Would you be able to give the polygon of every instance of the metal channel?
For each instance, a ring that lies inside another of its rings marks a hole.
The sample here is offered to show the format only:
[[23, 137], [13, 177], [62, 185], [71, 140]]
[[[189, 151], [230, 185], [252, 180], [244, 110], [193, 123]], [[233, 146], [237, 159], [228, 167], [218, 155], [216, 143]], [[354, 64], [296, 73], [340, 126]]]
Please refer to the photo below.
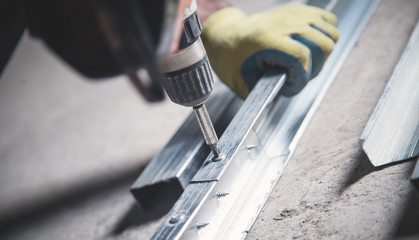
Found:
[[[195, 226], [194, 216], [200, 208], [200, 205], [207, 199], [213, 197], [217, 198], [217, 194], [214, 196], [207, 195], [213, 192], [215, 186], [219, 187], [217, 183], [229, 164], [233, 162], [237, 154], [239, 155], [243, 146], [250, 149], [260, 149], [256, 145], [248, 146], [248, 135], [253, 136], [252, 129], [257, 126], [258, 120], [267, 113], [265, 113], [277, 95], [285, 80], [285, 75], [276, 73], [271, 74], [267, 73], [263, 78], [259, 80], [255, 87], [245, 102], [224, 133], [219, 142], [220, 151], [225, 155], [220, 159], [214, 159], [212, 153], [206, 159], [202, 167], [195, 176], [181, 197], [172, 209], [166, 223], [161, 231], [154, 236], [154, 239], [176, 239], [179, 235], [191, 223]], [[237, 166], [231, 166], [227, 169], [233, 169], [239, 173], [243, 173], [243, 167], [247, 168], [250, 162], [242, 162]], [[231, 198], [233, 191], [226, 192], [218, 192], [219, 196], [223, 195], [227, 199]], [[203, 222], [197, 226], [202, 226], [210, 222]], [[256, 161], [252, 161], [251, 165], [255, 165]], [[227, 174], [235, 178], [237, 175]], [[229, 188], [235, 186], [228, 183]]]
[[341, 37], [319, 76], [308, 84], [301, 93], [291, 98], [276, 95], [278, 87], [283, 80], [283, 75], [265, 77], [258, 83], [223, 134], [219, 141], [221, 152], [225, 153], [225, 158], [219, 161], [214, 161], [211, 153], [206, 159], [202, 167], [194, 177], [153, 237], [153, 239], [244, 239], [294, 151], [295, 147], [307, 125], [343, 63], [379, 2], [378, 0], [357, 0], [355, 1], [331, 1], [334, 5], [333, 11], [339, 16], [339, 22], [338, 27], [341, 33]]
[[419, 192], [419, 160], [416, 164], [415, 168], [411, 177], [411, 179], [410, 179], [413, 184], [418, 192]]
[[419, 154], [419, 22], [418, 22], [403, 53], [392, 74], [381, 97], [360, 138], [359, 141], [372, 164], [375, 166], [380, 166], [418, 156]]
[[[157, 201], [162, 196], [168, 198], [169, 193], [171, 195], [170, 199], [165, 199], [172, 205], [175, 203], [200, 167], [208, 155], [210, 150], [203, 140], [201, 132], [195, 116], [191, 114], [177, 132], [158, 155], [153, 158], [132, 186], [131, 191], [136, 199], [144, 209], [152, 208]], [[206, 104], [210, 115], [213, 121], [218, 134], [221, 135], [233, 117], [240, 107], [243, 101], [235, 96], [232, 91], [222, 84], [216, 83], [215, 90]]]

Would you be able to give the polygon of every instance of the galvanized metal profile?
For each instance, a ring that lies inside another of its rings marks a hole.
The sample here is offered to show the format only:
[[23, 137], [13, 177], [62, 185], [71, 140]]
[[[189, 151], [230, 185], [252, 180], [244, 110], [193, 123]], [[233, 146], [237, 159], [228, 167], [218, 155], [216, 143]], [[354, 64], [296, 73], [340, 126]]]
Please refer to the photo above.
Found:
[[[203, 210], [200, 206], [205, 202], [205, 206], [208, 206], [210, 215], [217, 211], [217, 216], [224, 215], [220, 208], [215, 208], [211, 209], [211, 198], [217, 206], [217, 200], [222, 198], [234, 204], [236, 201], [231, 201], [237, 194], [241, 195], [239, 189], [242, 189], [246, 183], [245, 179], [251, 177], [259, 177], [259, 175], [252, 175], [254, 169], [258, 164], [257, 159], [250, 159], [249, 155], [259, 158], [260, 154], [253, 154], [263, 149], [262, 144], [258, 143], [258, 138], [254, 131], [259, 127], [259, 120], [264, 119], [273, 105], [271, 104], [274, 100], [285, 81], [285, 74], [268, 74], [257, 82], [257, 84], [233, 120], [220, 139], [219, 144], [220, 151], [225, 155], [220, 159], [214, 159], [212, 153], [208, 156], [203, 165], [173, 208], [167, 221], [161, 232], [155, 235], [153, 239], [175, 239], [192, 223], [193, 231], [186, 231], [187, 234], [195, 234], [195, 228], [200, 229], [211, 229], [221, 227], [213, 221], [204, 217], [205, 221], [200, 222], [194, 218], [196, 213]], [[225, 179], [228, 181], [220, 181], [222, 175], [232, 177]], [[282, 168], [271, 168], [276, 171]], [[242, 200], [248, 199], [246, 195]], [[216, 231], [210, 231], [208, 233], [215, 233]], [[269, 113], [275, 115], [274, 111]], [[223, 205], [229, 209], [227, 204]], [[208, 235], [207, 239], [212, 239]]]
[[371, 162], [375, 166], [379, 166], [419, 156], [419, 22], [418, 22], [403, 53], [390, 78], [382, 95], [359, 140], [362, 147]]
[[[198, 124], [194, 115], [190, 115], [178, 131], [166, 145], [164, 149], [156, 156], [152, 160], [147, 166], [139, 177], [131, 187], [131, 192], [143, 208], [147, 209], [152, 207], [162, 195], [173, 205], [182, 193], [209, 154], [210, 150], [204, 141]], [[232, 91], [222, 84], [216, 84], [215, 90], [210, 98], [207, 102], [208, 111], [213, 121], [218, 134], [222, 134], [234, 115], [240, 107], [243, 101], [235, 97], [235, 95]], [[168, 194], [172, 195], [169, 200]]]
[[415, 168], [411, 177], [411, 179], [410, 179], [413, 184], [418, 192], [419, 192], [419, 160], [416, 164]]
[[311, 82], [307, 86], [301, 93], [291, 98], [276, 95], [284, 79], [284, 75], [272, 76], [266, 76], [258, 83], [221, 137], [219, 143], [221, 151], [225, 153], [225, 158], [215, 162], [211, 153], [206, 159], [202, 167], [193, 178], [152, 239], [241, 239], [245, 237], [294, 151], [295, 147], [307, 125], [350, 51], [377, 5], [379, 0], [357, 0], [355, 1], [331, 1], [334, 5], [333, 11], [338, 15], [341, 38], [319, 76]]

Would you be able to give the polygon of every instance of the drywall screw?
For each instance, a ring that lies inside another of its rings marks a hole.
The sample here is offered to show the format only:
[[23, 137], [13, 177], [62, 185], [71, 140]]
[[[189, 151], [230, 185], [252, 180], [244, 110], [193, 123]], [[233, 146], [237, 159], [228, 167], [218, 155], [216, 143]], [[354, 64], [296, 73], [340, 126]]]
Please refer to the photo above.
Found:
[[246, 146], [248, 150], [255, 148], [257, 145], [248, 145]]
[[217, 157], [214, 156], [212, 159], [213, 162], [217, 162], [220, 161], [225, 158], [225, 154], [221, 153], [219, 153], [221, 154]]
[[210, 224], [208, 223], [199, 223], [198, 225], [198, 223], [195, 225], [198, 230], [207, 226], [208, 225]]
[[230, 194], [226, 192], [217, 192], [216, 194], [217, 198], [221, 198], [226, 196]]
[[172, 215], [169, 221], [170, 224], [174, 224], [180, 221], [182, 217], [182, 215], [177, 213], [176, 213]]

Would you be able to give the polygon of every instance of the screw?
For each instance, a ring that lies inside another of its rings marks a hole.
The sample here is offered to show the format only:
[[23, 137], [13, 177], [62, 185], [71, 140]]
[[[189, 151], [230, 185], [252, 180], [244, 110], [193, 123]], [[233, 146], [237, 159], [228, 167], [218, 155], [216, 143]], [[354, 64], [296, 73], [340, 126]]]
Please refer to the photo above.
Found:
[[207, 226], [208, 225], [210, 224], [208, 223], [202, 223], [198, 224], [198, 222], [195, 226], [198, 230]]
[[226, 196], [230, 194], [226, 192], [217, 192], [216, 194], [217, 198], [221, 198]]
[[175, 215], [172, 215], [169, 221], [170, 224], [174, 224], [180, 221], [182, 217], [182, 215], [177, 213], [173, 214]]
[[249, 145], [247, 146], [246, 146], [248, 150], [255, 148], [257, 145]]
[[217, 157], [214, 156], [212, 159], [213, 162], [217, 162], [220, 161], [225, 158], [225, 154], [221, 153], [219, 153], [221, 154]]

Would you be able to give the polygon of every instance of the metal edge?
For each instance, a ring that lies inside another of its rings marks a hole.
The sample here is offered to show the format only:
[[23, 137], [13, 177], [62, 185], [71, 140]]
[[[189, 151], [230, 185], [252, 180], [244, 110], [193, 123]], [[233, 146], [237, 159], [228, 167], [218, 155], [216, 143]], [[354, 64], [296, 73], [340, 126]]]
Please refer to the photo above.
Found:
[[419, 152], [418, 146], [419, 138], [419, 107], [419, 63], [416, 58], [419, 54], [419, 20], [418, 23], [413, 31], [409, 40], [376, 106], [370, 118], [359, 139], [359, 142], [370, 161], [375, 166], [380, 166], [418, 156]]

